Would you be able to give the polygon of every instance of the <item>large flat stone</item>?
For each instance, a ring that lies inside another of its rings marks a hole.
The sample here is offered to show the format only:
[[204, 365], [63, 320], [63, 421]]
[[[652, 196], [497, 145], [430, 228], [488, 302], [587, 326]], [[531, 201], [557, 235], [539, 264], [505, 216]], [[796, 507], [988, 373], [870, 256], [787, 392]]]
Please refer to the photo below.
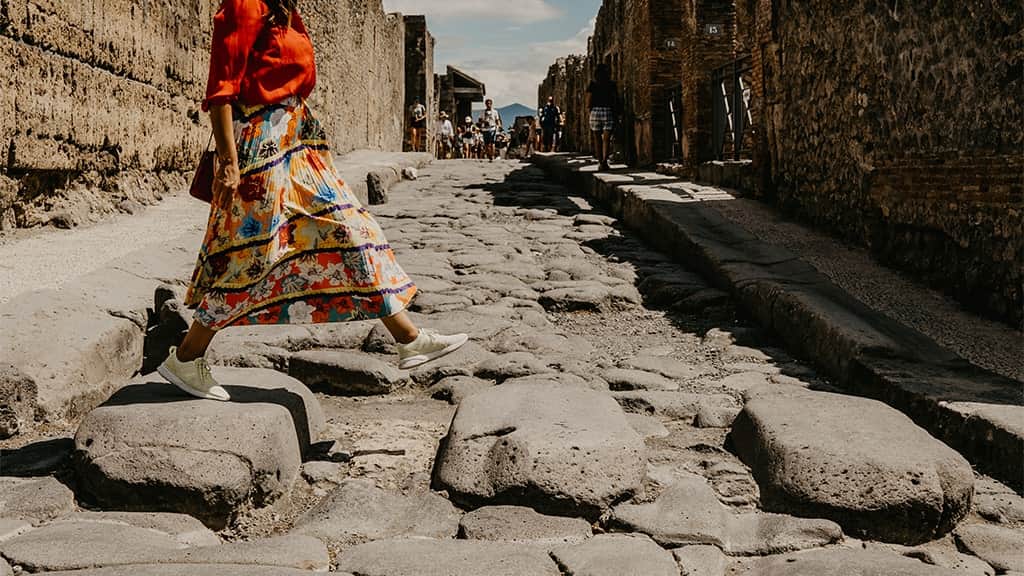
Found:
[[681, 420], [692, 420], [700, 411], [713, 410], [735, 410], [738, 406], [737, 401], [731, 396], [724, 394], [701, 394], [672, 391], [631, 390], [614, 392], [610, 395], [622, 406], [625, 411], [633, 413], [664, 416], [669, 418]]
[[593, 535], [590, 524], [585, 520], [578, 518], [542, 515], [530, 508], [515, 506], [488, 506], [470, 512], [463, 516], [460, 522], [460, 537], [473, 540], [507, 541], [527, 543], [550, 547], [559, 545], [580, 543]]
[[438, 456], [434, 479], [439, 488], [448, 490], [454, 500], [473, 506], [488, 504], [524, 504], [541, 511], [570, 512], [594, 518], [612, 503], [638, 490], [645, 471], [645, 449], [642, 438], [633, 430], [621, 409], [606, 394], [569, 386], [554, 387], [519, 382], [495, 387], [466, 398], [459, 407]]
[[764, 507], [771, 510], [835, 520], [849, 532], [896, 543], [911, 544], [932, 540], [949, 531], [969, 512], [974, 480], [972, 468], [959, 454], [931, 437], [903, 414], [875, 400], [786, 387], [782, 392], [751, 397], [732, 427], [732, 443], [739, 456], [749, 465], [760, 486]]
[[94, 523], [97, 530], [103, 530], [104, 525], [115, 524], [159, 531], [170, 536], [182, 544], [188, 546], [215, 546], [221, 544], [220, 538], [198, 520], [186, 514], [138, 512], [105, 512], [83, 511], [63, 516], [50, 524], [65, 523]]
[[772, 514], [734, 514], [720, 502], [709, 484], [701, 477], [687, 474], [682, 476], [653, 502], [641, 504], [623, 504], [616, 507], [610, 520], [613, 526], [650, 535], [655, 541], [665, 546], [700, 545], [705, 544], [717, 546], [730, 555], [743, 556], [773, 554], [822, 546], [842, 540], [842, 533], [838, 526], [826, 520], [803, 519]]
[[52, 477], [36, 479], [0, 478], [0, 518], [19, 519], [37, 523], [49, 520], [71, 512], [75, 506], [75, 497], [71, 490]]
[[159, 530], [112, 522], [82, 521], [61, 521], [42, 527], [0, 544], [0, 552], [14, 563], [32, 571], [47, 571], [74, 570], [136, 564], [245, 564], [325, 571], [330, 567], [327, 549], [317, 539], [301, 536], [284, 536], [239, 543], [190, 547], [171, 535]]
[[928, 564], [918, 560], [887, 552], [877, 551], [842, 549], [828, 549], [774, 556], [754, 562], [737, 571], [735, 576], [824, 576], [828, 575], [857, 576], [953, 576], [959, 573], [953, 570]]
[[1024, 530], [984, 524], [972, 524], [959, 526], [955, 532], [956, 541], [961, 548], [983, 560], [1001, 573], [1011, 571], [1024, 572]]
[[594, 537], [580, 544], [559, 547], [552, 550], [552, 556], [563, 569], [567, 576], [620, 576], [626, 574], [641, 574], [645, 576], [678, 576], [679, 572], [676, 562], [671, 554], [645, 536], [620, 534], [602, 534]]
[[342, 395], [375, 395], [388, 394], [410, 383], [408, 375], [398, 369], [396, 365], [381, 360], [368, 354], [354, 351], [316, 350], [297, 353], [291, 357], [288, 373], [311, 388], [330, 393]]
[[293, 532], [312, 536], [333, 543], [347, 543], [394, 538], [452, 538], [457, 534], [461, 513], [452, 504], [441, 496], [431, 492], [408, 494], [394, 493], [377, 488], [371, 481], [354, 479], [343, 483], [335, 489], [320, 503], [297, 520]]
[[718, 547], [709, 545], [693, 545], [671, 550], [678, 564], [681, 576], [725, 576], [730, 560]]
[[169, 384], [142, 379], [124, 388], [84, 419], [75, 437], [77, 453], [76, 470], [80, 488], [101, 505], [116, 510], [181, 512], [197, 517], [212, 528], [221, 529], [239, 508], [248, 504], [266, 505], [283, 495], [297, 477], [302, 455], [324, 427], [324, 418], [318, 402], [311, 392], [297, 380], [276, 372], [256, 369], [214, 368], [214, 374], [232, 395], [232, 402], [226, 403], [191, 398]]
[[678, 391], [679, 385], [671, 380], [659, 374], [639, 370], [618, 368], [604, 371], [601, 376], [608, 384], [610, 389], [614, 391], [632, 391], [636, 390], [655, 391]]
[[543, 549], [511, 543], [470, 540], [420, 540], [383, 540], [357, 546], [345, 552], [338, 560], [339, 569], [363, 576], [559, 576], [561, 572]]

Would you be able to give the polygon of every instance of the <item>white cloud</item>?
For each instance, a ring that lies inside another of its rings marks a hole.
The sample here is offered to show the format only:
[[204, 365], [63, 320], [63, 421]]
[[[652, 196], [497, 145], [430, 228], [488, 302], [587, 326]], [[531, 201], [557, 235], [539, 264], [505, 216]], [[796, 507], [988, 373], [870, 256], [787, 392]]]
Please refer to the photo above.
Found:
[[[557, 58], [569, 55], [586, 53], [588, 39], [592, 35], [595, 23], [593, 19], [587, 25], [571, 37], [564, 40], [531, 43], [524, 47], [484, 48], [475, 49], [471, 58], [459, 60], [450, 56], [458, 56], [463, 50], [453, 50], [451, 54], [445, 54], [452, 65], [463, 69], [486, 84], [488, 96], [494, 99], [498, 107], [518, 102], [531, 107], [536, 106], [538, 87], [545, 77], [549, 68]], [[448, 49], [439, 43], [439, 48]]]
[[556, 19], [562, 15], [561, 11], [545, 0], [517, 0], [515, 8], [510, 10], [508, 4], [487, 0], [384, 0], [384, 9], [390, 12], [400, 12], [404, 14], [423, 14], [432, 19], [480, 19], [495, 18], [500, 20], [527, 23]]

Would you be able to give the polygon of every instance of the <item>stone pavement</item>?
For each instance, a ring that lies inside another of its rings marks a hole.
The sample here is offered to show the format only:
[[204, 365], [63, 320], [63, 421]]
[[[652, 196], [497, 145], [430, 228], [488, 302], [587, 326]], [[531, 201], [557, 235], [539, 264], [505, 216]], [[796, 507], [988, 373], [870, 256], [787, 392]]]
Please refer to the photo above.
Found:
[[[973, 471], [964, 458], [885, 403], [844, 395], [831, 380], [794, 358], [724, 291], [645, 244], [603, 211], [525, 163], [438, 162], [392, 190], [390, 203], [374, 209], [405, 268], [423, 290], [413, 305], [413, 318], [423, 326], [445, 331], [466, 330], [474, 339], [455, 355], [409, 372], [394, 370], [394, 344], [376, 324], [232, 329], [222, 334], [211, 351], [219, 376], [239, 401], [230, 406], [184, 397], [152, 377], [124, 378], [123, 387], [73, 429], [52, 428], [46, 461], [37, 461], [40, 445], [0, 452], [0, 470], [18, 471], [20, 478], [0, 478], [0, 575], [8, 564], [29, 572], [85, 575], [298, 574], [325, 570], [362, 576], [555, 576], [896, 575], [1011, 574], [1024, 571], [1024, 499], [1007, 486]], [[159, 289], [166, 325], [184, 322], [173, 286]]]
[[[559, 181], [564, 181], [605, 205], [651, 244], [702, 272], [714, 285], [733, 294], [739, 306], [781, 337], [791, 351], [808, 359], [850, 393], [876, 398], [902, 411], [928, 431], [964, 454], [976, 467], [1024, 491], [1024, 382], [1012, 376], [1020, 374], [1015, 368], [998, 373], [977, 366], [925, 335], [850, 294], [805, 258], [806, 248], [795, 252], [751, 233], [737, 215], [733, 196], [728, 190], [696, 184], [679, 178], [619, 167], [615, 172], [596, 174], [596, 166], [588, 156], [538, 155], [537, 162]], [[1020, 363], [1020, 334], [1005, 329], [1010, 335], [989, 342], [1000, 349], [986, 356], [1003, 359], [1002, 364]], [[962, 327], [983, 341], [989, 331], [975, 321]], [[857, 272], [846, 270], [841, 278]]]

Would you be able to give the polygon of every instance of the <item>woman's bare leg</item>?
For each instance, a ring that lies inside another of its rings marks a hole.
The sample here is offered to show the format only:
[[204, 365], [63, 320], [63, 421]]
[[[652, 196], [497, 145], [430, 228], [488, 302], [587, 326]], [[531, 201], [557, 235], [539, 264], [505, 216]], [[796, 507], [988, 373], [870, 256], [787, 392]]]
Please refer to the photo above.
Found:
[[608, 160], [610, 156], [610, 144], [611, 132], [607, 130], [603, 131], [601, 136], [602, 144], [601, 150], [602, 156], [602, 161], [606, 164], [608, 164]]
[[404, 344], [408, 344], [414, 341], [419, 335], [419, 331], [405, 311], [403, 311], [392, 316], [380, 319], [381, 321], [398, 343]]
[[195, 360], [204, 356], [212, 340], [217, 332], [206, 327], [197, 322], [193, 322], [187, 334], [180, 345], [177, 349], [177, 359], [182, 362], [190, 362]]

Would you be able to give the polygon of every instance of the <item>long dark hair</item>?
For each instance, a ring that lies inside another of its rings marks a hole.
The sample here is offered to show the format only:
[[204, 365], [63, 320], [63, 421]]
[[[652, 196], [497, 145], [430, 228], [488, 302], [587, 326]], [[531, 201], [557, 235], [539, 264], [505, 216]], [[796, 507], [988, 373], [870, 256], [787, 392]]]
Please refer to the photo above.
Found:
[[597, 83], [606, 84], [612, 82], [611, 75], [611, 70], [609, 65], [605, 63], [602, 63], [597, 66], [595, 75]]
[[270, 11], [270, 20], [273, 25], [278, 26], [288, 26], [293, 12], [297, 8], [298, 0], [263, 0]]

